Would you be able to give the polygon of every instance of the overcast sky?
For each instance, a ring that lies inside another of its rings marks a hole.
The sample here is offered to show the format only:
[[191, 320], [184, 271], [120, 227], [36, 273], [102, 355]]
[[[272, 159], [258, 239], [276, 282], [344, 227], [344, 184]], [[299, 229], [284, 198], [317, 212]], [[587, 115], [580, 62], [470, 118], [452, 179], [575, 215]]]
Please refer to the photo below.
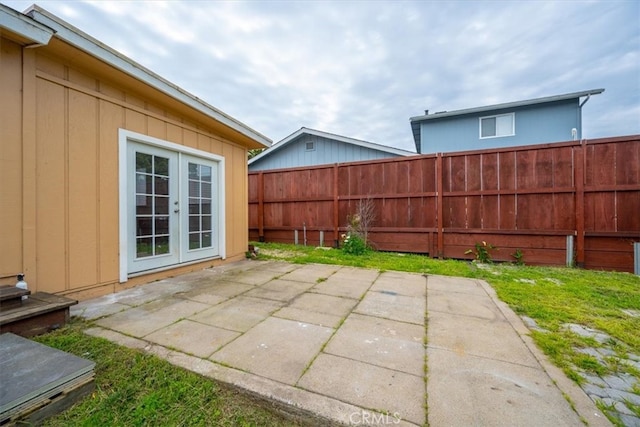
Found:
[[[94, 1], [38, 1], [40, 6], [277, 142], [303, 126], [354, 138], [415, 151], [408, 117], [436, 111], [461, 109], [605, 87], [605, 93], [592, 97], [583, 109], [583, 137], [588, 138], [640, 134], [640, 1], [189, 1]], [[0, 1], [22, 12], [34, 1]]]

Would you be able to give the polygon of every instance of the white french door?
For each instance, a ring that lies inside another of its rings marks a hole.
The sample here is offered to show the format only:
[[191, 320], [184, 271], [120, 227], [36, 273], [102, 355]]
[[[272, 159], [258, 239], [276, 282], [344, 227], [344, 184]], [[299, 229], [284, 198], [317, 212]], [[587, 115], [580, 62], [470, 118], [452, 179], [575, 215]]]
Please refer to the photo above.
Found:
[[[121, 221], [126, 215], [125, 243], [121, 232], [121, 251], [126, 248], [126, 261], [121, 257], [121, 267], [126, 263], [126, 274], [138, 273], [220, 255], [222, 222], [220, 216], [221, 206], [220, 161], [195, 155], [191, 152], [176, 151], [169, 148], [180, 147], [170, 143], [158, 144], [148, 144], [127, 139], [125, 143], [126, 159], [126, 170], [124, 178], [121, 171], [121, 192], [126, 187], [126, 193], [120, 197], [126, 206], [121, 209]], [[121, 272], [121, 281], [127, 280]], [[127, 185], [122, 185], [123, 178]]]
[[183, 199], [182, 205], [188, 209], [182, 216], [181, 227], [182, 244], [181, 253], [183, 261], [188, 261], [219, 254], [219, 248], [217, 230], [218, 195], [215, 181], [218, 175], [217, 163], [187, 155], [181, 155], [181, 168], [186, 176], [181, 180]]
[[180, 211], [178, 179], [179, 177], [177, 153], [159, 148], [131, 142], [128, 148], [128, 167], [129, 171], [128, 190], [130, 197], [128, 205], [129, 211], [129, 241], [128, 245], [129, 261], [129, 272], [137, 272], [179, 263], [179, 217]]

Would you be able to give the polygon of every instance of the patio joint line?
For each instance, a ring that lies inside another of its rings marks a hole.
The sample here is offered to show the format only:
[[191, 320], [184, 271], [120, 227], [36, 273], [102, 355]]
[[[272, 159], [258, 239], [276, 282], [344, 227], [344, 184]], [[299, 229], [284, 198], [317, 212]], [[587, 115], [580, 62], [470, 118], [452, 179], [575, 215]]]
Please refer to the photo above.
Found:
[[[295, 382], [293, 386], [297, 386], [302, 377], [306, 374], [320, 354], [324, 353], [329, 354], [331, 353], [325, 353], [324, 350], [328, 344], [335, 335], [340, 329], [343, 325], [347, 318], [353, 313], [353, 308], [341, 319], [336, 328], [334, 328], [333, 332], [323, 344], [317, 354], [311, 359], [307, 365], [303, 370], [301, 374]], [[361, 302], [366, 294], [371, 288], [375, 282], [380, 276], [381, 273], [378, 272], [378, 276], [374, 279], [358, 301], [358, 303]], [[334, 274], [342, 268], [339, 268]], [[354, 308], [358, 305], [356, 304]]]

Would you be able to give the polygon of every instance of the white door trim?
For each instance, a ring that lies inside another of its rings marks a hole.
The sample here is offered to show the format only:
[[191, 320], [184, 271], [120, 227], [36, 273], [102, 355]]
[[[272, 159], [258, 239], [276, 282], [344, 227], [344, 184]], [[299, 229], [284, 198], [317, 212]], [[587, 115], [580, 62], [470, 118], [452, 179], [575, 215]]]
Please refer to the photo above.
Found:
[[[128, 196], [127, 191], [128, 185], [127, 150], [129, 141], [149, 145], [176, 152], [179, 156], [185, 154], [210, 160], [218, 163], [217, 172], [218, 186], [217, 190], [218, 220], [218, 238], [219, 258], [226, 259], [226, 222], [225, 213], [226, 209], [225, 200], [225, 158], [221, 156], [178, 144], [123, 129], [119, 129], [118, 135], [119, 155], [119, 242], [119, 283], [127, 282], [129, 276], [128, 265], [128, 241], [131, 237], [128, 233]], [[167, 268], [161, 268], [157, 270], [164, 270]]]

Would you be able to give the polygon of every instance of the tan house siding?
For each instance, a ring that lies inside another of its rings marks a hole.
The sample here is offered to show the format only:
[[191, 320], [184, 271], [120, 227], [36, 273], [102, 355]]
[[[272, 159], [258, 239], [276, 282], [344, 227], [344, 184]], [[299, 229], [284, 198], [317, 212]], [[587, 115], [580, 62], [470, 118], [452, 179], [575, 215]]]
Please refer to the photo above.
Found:
[[21, 135], [22, 111], [21, 71], [22, 57], [21, 46], [2, 37], [0, 41], [0, 91], [2, 115], [0, 117], [0, 265], [0, 278], [20, 271], [22, 267], [22, 168], [21, 164], [22, 148], [19, 143]]
[[[82, 298], [115, 291], [126, 284], [119, 284], [119, 171], [118, 142], [119, 128], [225, 157], [225, 173], [226, 259], [235, 261], [244, 255], [248, 239], [247, 159], [247, 149], [256, 144], [244, 135], [236, 134], [204, 114], [54, 38], [47, 46], [29, 49], [2, 37], [0, 87], [2, 94], [2, 141], [0, 153], [0, 236], [0, 283], [14, 283], [15, 274], [25, 272], [31, 290], [73, 295]], [[161, 272], [156, 272], [127, 281], [128, 286], [219, 263], [221, 260], [210, 260]]]

